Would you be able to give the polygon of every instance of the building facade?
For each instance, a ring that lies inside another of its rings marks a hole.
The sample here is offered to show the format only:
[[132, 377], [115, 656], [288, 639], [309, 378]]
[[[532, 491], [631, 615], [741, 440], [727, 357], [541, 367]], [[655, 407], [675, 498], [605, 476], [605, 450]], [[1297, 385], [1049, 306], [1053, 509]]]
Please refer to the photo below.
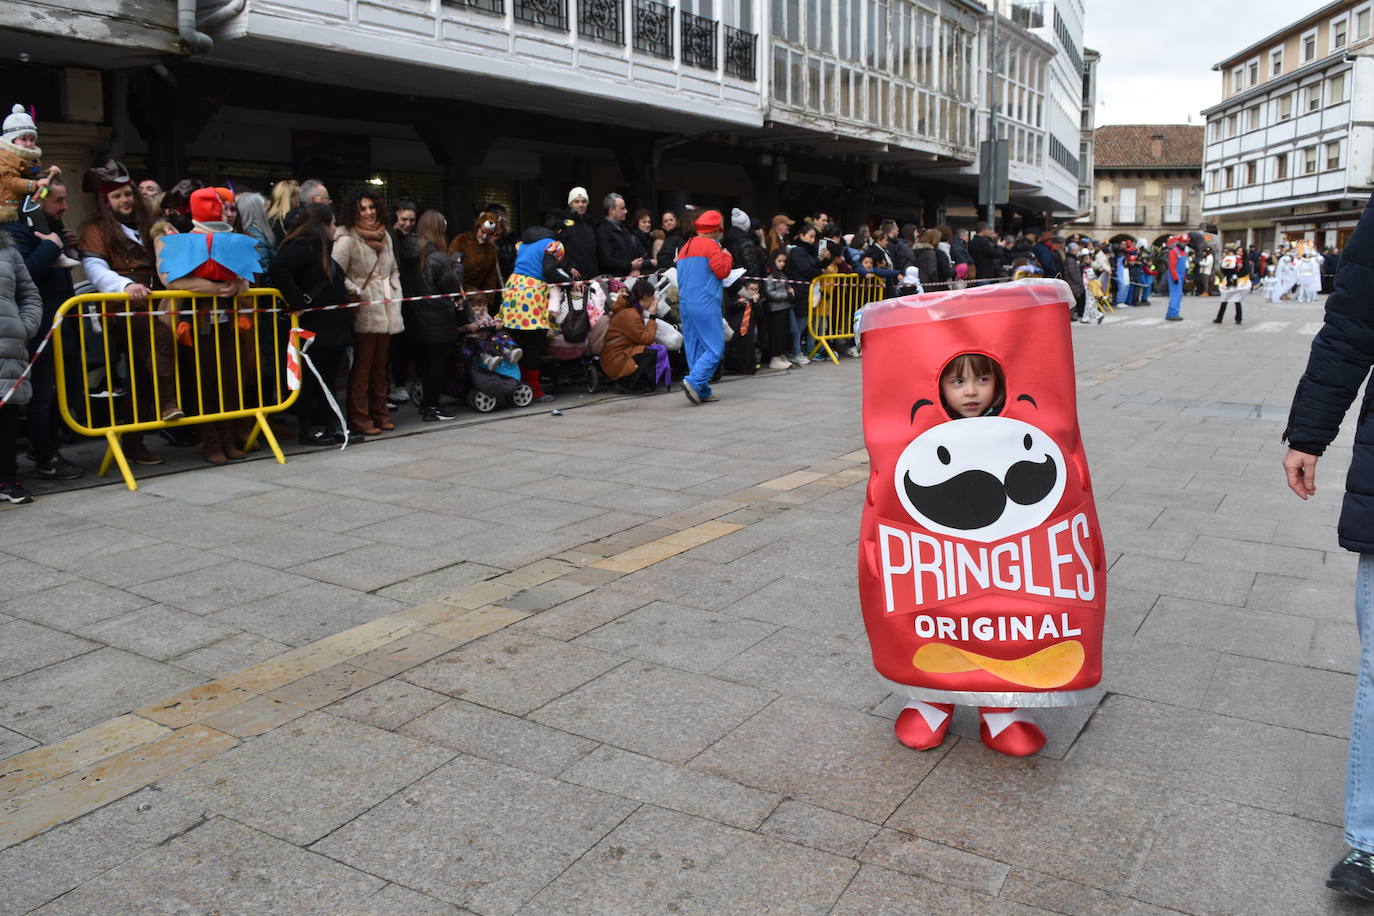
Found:
[[[976, 219], [977, 144], [986, 137], [989, 100], [991, 0], [446, 0], [199, 0], [195, 23], [181, 19], [172, 0], [103, 0], [74, 15], [53, 0], [17, 0], [0, 8], [0, 61], [0, 78], [18, 101], [37, 105], [47, 158], [77, 175], [98, 156], [113, 155], [164, 183], [186, 173], [256, 189], [287, 176], [323, 178], [338, 194], [364, 181], [392, 197], [407, 195], [459, 217], [486, 202], [502, 202], [524, 225], [565, 204], [568, 187], [621, 192], [634, 207], [741, 206], [756, 214], [827, 209], [851, 221], [891, 216], [929, 224]], [[1003, 211], [1003, 221], [1038, 225], [1077, 204], [1069, 160], [1056, 155], [1059, 72], [1080, 66], [1082, 0], [995, 0], [1000, 6], [996, 102], [1012, 155], [1012, 201]]]
[[1266, 247], [1282, 240], [1309, 240], [1320, 246], [1343, 247], [1374, 185], [1374, 4], [1343, 0], [1328, 4], [1221, 61], [1212, 68], [1220, 73], [1223, 101], [1207, 109], [1204, 212], [1226, 241], [1237, 240]]
[[1197, 125], [1160, 125], [1113, 125], [1096, 128], [1092, 142], [1094, 162], [1092, 201], [1088, 215], [1072, 224], [1075, 229], [1103, 241], [1123, 236], [1155, 243], [1162, 237], [1200, 227], [1204, 128]]
[[1095, 166], [1095, 116], [1097, 101], [1097, 68], [1101, 55], [1095, 50], [1085, 48], [1080, 128], [1079, 181], [1078, 211], [1082, 214], [1088, 213], [1093, 207], [1093, 178]]

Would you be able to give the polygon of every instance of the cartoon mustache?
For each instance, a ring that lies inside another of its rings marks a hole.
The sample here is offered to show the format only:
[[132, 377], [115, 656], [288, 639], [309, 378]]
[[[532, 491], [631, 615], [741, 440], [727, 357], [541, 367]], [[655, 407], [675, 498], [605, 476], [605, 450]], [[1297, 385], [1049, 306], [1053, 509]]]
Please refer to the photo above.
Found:
[[1041, 462], [1021, 461], [1008, 468], [1005, 483], [989, 472], [978, 470], [965, 471], [941, 483], [928, 486], [917, 485], [906, 475], [903, 482], [910, 502], [924, 517], [944, 527], [969, 531], [984, 528], [996, 522], [1003, 514], [1008, 499], [1019, 505], [1031, 505], [1038, 502], [1052, 491], [1057, 481], [1057, 468], [1053, 459], [1047, 454]]

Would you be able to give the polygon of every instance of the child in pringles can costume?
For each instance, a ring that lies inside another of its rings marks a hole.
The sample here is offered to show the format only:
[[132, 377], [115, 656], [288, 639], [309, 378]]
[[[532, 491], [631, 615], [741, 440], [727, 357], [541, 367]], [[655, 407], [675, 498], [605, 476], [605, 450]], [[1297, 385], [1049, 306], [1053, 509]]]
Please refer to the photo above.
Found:
[[1083, 701], [1099, 681], [1106, 581], [1104, 551], [1076, 416], [1076, 391], [1068, 310], [1073, 297], [1063, 281], [1024, 280], [963, 290], [895, 298], [864, 307], [856, 321], [863, 348], [863, 427], [872, 470], [860, 529], [858, 574], [861, 604], [875, 666], [887, 685], [907, 702], [894, 727], [898, 740], [912, 748], [931, 749], [943, 742], [956, 704], [980, 706], [980, 737], [990, 749], [1020, 757], [1041, 749], [1045, 736], [1021, 707], [1067, 706]]

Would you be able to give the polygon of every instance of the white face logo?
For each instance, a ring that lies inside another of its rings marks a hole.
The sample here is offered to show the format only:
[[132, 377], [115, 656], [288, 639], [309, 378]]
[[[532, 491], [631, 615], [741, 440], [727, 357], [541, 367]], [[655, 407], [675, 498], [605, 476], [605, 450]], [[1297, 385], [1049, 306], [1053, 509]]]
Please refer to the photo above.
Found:
[[1065, 487], [1065, 460], [1059, 447], [1047, 434], [1026, 422], [991, 415], [943, 422], [915, 438], [904, 450], [896, 465], [894, 484], [901, 503], [914, 520], [932, 532], [974, 541], [991, 542], [1032, 528], [1046, 520], [1060, 500]]

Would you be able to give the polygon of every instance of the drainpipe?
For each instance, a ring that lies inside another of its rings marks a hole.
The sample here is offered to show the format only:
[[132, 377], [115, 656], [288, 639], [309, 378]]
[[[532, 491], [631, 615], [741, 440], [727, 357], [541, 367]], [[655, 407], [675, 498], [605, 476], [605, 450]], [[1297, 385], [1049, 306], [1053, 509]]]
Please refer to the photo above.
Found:
[[225, 0], [213, 8], [201, 12], [198, 18], [198, 28], [208, 31], [212, 30], [243, 12], [248, 0]]
[[177, 0], [177, 15], [179, 36], [187, 50], [194, 54], [201, 54], [209, 52], [213, 46], [213, 39], [208, 35], [196, 29], [197, 0]]

